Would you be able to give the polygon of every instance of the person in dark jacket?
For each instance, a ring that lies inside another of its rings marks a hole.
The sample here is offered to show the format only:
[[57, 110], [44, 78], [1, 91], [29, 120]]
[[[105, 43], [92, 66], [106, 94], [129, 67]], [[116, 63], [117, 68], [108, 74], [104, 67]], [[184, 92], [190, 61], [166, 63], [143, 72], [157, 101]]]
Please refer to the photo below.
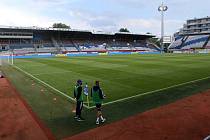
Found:
[[95, 105], [97, 110], [97, 114], [96, 123], [98, 126], [100, 119], [103, 124], [106, 120], [102, 115], [102, 110], [101, 110], [103, 99], [105, 98], [105, 94], [104, 96], [102, 89], [100, 88], [99, 81], [96, 81], [94, 86], [92, 87], [91, 92], [91, 96], [93, 100], [93, 102]]
[[81, 117], [81, 113], [83, 108], [83, 97], [82, 90], [83, 92], [82, 87], [82, 81], [80, 80], [78, 80], [77, 83], [74, 88], [74, 97], [76, 100], [76, 116], [74, 118], [78, 121], [83, 121], [85, 120]]

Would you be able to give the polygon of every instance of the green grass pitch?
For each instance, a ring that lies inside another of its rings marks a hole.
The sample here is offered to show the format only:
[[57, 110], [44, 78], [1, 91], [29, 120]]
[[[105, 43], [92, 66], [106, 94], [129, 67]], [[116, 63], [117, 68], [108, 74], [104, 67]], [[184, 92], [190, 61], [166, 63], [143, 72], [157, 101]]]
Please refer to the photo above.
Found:
[[203, 78], [210, 76], [210, 55], [163, 55], [165, 56], [157, 55], [146, 55], [142, 56], [138, 55], [127, 55], [125, 56], [108, 56], [86, 57], [62, 58], [54, 58], [32, 59], [21, 59], [15, 60], [15, 65], [39, 79], [71, 97], [73, 96], [72, 92], [74, 86], [77, 79], [82, 79], [83, 83], [87, 82], [90, 87], [93, 85], [95, 80], [101, 81], [101, 86], [107, 96], [105, 103], [132, 96], [138, 95], [143, 93], [160, 89], [183, 83], [198, 79]]
[[[103, 112], [107, 120], [106, 124], [114, 122], [142, 112], [164, 105], [205, 90], [210, 89], [210, 54], [164, 54], [162, 55], [127, 55], [105, 56], [56, 58], [30, 59], [15, 59], [14, 61], [16, 66], [28, 73], [48, 84], [54, 88], [69, 96], [73, 97], [73, 87], [77, 79], [81, 79], [89, 84], [90, 88], [95, 80], [101, 80], [101, 86], [107, 96], [104, 102], [108, 104], [103, 106]], [[75, 103], [65, 97], [60, 95], [60, 93], [46, 86], [14, 67], [8, 66], [2, 66], [1, 69], [16, 88], [32, 109], [42, 121], [53, 133], [57, 139], [60, 139], [80, 133], [96, 127], [95, 122], [96, 113], [94, 108], [84, 108], [82, 115], [87, 121], [80, 123], [74, 121], [73, 117], [75, 114], [71, 112], [75, 107]], [[119, 102], [115, 102], [123, 98], [130, 98]], [[154, 91], [159, 90], [146, 95], [145, 94], [147, 92]], [[195, 80], [199, 80], [191, 83], [185, 83]], [[134, 99], [129, 97], [137, 95]], [[57, 98], [56, 102], [52, 99]], [[113, 105], [108, 103], [113, 102]], [[173, 86], [178, 84], [180, 86]], [[167, 88], [163, 90], [158, 89]]]

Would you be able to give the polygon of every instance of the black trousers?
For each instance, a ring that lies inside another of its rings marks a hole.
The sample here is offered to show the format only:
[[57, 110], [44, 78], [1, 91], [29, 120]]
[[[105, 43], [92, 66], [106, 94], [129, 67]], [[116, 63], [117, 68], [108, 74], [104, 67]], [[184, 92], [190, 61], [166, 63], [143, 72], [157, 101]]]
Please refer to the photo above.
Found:
[[81, 112], [83, 108], [83, 101], [77, 101], [76, 110], [76, 116], [81, 117]]

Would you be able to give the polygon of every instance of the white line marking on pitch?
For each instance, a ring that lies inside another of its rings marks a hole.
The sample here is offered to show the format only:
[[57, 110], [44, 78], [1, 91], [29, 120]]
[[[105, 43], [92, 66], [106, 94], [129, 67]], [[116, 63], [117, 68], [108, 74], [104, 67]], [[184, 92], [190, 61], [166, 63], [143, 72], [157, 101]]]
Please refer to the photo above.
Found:
[[[210, 77], [210, 76], [203, 78], [195, 80], [194, 80], [187, 82], [179, 84], [178, 84], [164, 88], [156, 90], [151, 91], [136, 95], [124, 98], [109, 102], [102, 104], [105, 105], [109, 105], [115, 103], [120, 102], [134, 98], [139, 97], [146, 95], [152, 94], [157, 92], [162, 91], [176, 87], [177, 87], [188, 84], [193, 83], [207, 79], [209, 79]], [[12, 66], [18, 69], [27, 75], [28, 75], [33, 78], [35, 79], [46, 86], [50, 87], [52, 89], [71, 100], [75, 102], [75, 100], [71, 97], [62, 92], [48, 84], [37, 78], [31, 74], [27, 72], [16, 66]], [[95, 107], [93, 106], [89, 107], [86, 105], [83, 106], [87, 108], [87, 109], [91, 109]]]
[[[62, 92], [50, 85], [36, 77], [29, 73], [25, 71], [17, 66], [13, 66], [15, 65], [12, 66], [26, 74], [27, 75], [31, 77], [44, 85], [50, 88], [64, 96], [69, 99], [73, 101], [74, 103], [75, 101], [75, 99], [69, 96]], [[88, 109], [90, 108], [86, 105], [83, 106], [86, 107]]]
[[210, 140], [210, 135], [204, 139], [202, 140]]
[[112, 104], [114, 103], [123, 101], [137, 97], [138, 97], [151, 94], [157, 92], [162, 91], [176, 87], [177, 87], [188, 84], [193, 83], [207, 79], [209, 79], [210, 77], [210, 76], [203, 78], [195, 80], [194, 80], [187, 82], [179, 84], [178, 84], [164, 88], [156, 90], [151, 91], [136, 95], [124, 98], [109, 102], [103, 104], [103, 105], [107, 105]]

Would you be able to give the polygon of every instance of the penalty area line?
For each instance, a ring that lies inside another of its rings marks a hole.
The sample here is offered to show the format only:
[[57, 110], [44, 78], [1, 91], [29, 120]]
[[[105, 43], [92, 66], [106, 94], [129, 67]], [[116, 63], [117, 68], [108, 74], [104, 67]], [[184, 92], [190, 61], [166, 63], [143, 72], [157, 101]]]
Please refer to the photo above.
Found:
[[[45, 82], [36, 77], [29, 73], [18, 67], [19, 66], [12, 65], [13, 67], [27, 75], [36, 80], [42, 84], [50, 88], [60, 94], [74, 102], [75, 102], [75, 99], [69, 96], [57, 89]], [[85, 108], [89, 109], [91, 108], [86, 105], [84, 105]]]

